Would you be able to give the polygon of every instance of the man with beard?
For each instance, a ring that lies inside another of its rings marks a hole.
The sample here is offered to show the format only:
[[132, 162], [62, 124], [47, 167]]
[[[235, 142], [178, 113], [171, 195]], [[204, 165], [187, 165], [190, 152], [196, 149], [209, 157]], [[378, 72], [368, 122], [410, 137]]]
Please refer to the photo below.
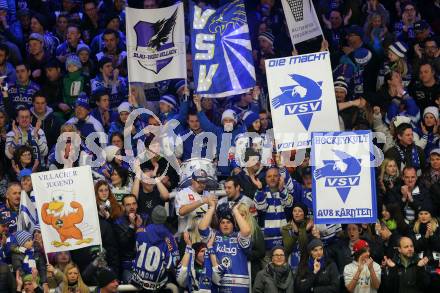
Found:
[[393, 259], [384, 257], [385, 264], [387, 268], [383, 277], [383, 292], [398, 292], [402, 293], [409, 292], [416, 293], [427, 292], [426, 290], [429, 285], [430, 281], [429, 275], [425, 268], [429, 260], [426, 256], [420, 259], [414, 253], [414, 246], [412, 240], [407, 237], [401, 237], [399, 241], [398, 254]]

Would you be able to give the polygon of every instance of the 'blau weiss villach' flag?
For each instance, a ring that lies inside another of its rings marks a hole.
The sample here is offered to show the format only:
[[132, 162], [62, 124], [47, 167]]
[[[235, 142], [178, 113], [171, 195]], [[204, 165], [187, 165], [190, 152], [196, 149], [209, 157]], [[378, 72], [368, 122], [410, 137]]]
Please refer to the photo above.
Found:
[[181, 78], [186, 80], [186, 54], [183, 3], [180, 3], [169, 7], [157, 9], [142, 9], [126, 8], [126, 17], [128, 76], [130, 82], [137, 82], [152, 83], [165, 80]]

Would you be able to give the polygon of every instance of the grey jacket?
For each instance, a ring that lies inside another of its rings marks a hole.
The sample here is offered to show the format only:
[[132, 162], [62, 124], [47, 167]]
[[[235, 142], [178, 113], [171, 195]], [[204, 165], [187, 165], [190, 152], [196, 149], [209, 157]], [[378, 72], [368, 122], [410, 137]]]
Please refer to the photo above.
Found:
[[258, 293], [268, 292], [273, 293], [279, 292], [280, 293], [288, 293], [286, 292], [293, 293], [294, 291], [294, 283], [295, 277], [287, 264], [288, 269], [285, 273], [285, 277], [278, 280], [275, 279], [275, 274], [271, 269], [271, 264], [268, 264], [265, 268], [258, 272], [256, 276], [253, 288], [253, 292]]

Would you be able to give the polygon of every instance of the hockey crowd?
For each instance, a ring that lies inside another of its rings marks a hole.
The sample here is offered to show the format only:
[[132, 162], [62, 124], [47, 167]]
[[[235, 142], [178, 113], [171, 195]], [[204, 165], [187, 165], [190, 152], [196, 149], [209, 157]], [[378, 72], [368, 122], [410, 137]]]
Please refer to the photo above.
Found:
[[[0, 292], [57, 292], [84, 293], [96, 286], [95, 292], [117, 292], [119, 284], [131, 284], [143, 291], [170, 292], [383, 292], [440, 292], [440, 128], [439, 115], [440, 97], [439, 0], [313, 0], [324, 35], [292, 46], [280, 0], [245, 0], [258, 84], [247, 93], [220, 99], [207, 98], [194, 94], [189, 31], [189, 1], [184, 1], [187, 38], [187, 80], [169, 80], [152, 84], [128, 83], [125, 23], [125, 6], [149, 9], [174, 5], [174, 0], [0, 0], [0, 268]], [[313, 224], [312, 179], [308, 150], [302, 163], [295, 167], [282, 163], [298, 154], [294, 151], [282, 155], [264, 145], [272, 125], [264, 61], [273, 58], [321, 51], [330, 51], [341, 130], [370, 130], [381, 133], [387, 139], [373, 142], [384, 152], [385, 159], [376, 170], [378, 222], [370, 224]], [[104, 134], [104, 139], [93, 138], [106, 154], [99, 167], [94, 166], [95, 190], [103, 248], [93, 246], [64, 252], [46, 254], [39, 224], [27, 229], [17, 229], [21, 196], [35, 201], [30, 174], [38, 172], [81, 166], [93, 155], [85, 139], [93, 132]], [[178, 142], [172, 152], [183, 170], [197, 161], [205, 167], [178, 174], [171, 166], [156, 133], [143, 131], [164, 125], [172, 119], [180, 124], [173, 131]], [[124, 140], [124, 126], [134, 109], [147, 109], [156, 115], [139, 115], [125, 134], [131, 136], [132, 148], [128, 149]], [[226, 153], [228, 164], [220, 164], [223, 134], [230, 134], [233, 147]], [[201, 7], [219, 7], [229, 0], [194, 0]], [[197, 138], [204, 133], [214, 134], [218, 143], [213, 145]], [[127, 162], [123, 156], [147, 155], [148, 160]], [[59, 137], [65, 139], [65, 148], [55, 148]], [[193, 148], [201, 150], [195, 158]], [[257, 134], [250, 139], [245, 132]], [[219, 189], [226, 195], [216, 196]]]

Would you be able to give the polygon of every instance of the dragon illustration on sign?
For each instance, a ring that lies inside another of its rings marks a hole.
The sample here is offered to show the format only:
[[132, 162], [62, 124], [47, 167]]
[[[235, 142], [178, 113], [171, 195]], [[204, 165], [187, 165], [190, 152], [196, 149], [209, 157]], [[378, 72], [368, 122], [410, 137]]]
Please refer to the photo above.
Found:
[[[209, 27], [209, 32], [216, 34], [218, 33], [222, 35], [231, 28], [235, 30], [239, 28], [243, 25], [247, 23], [244, 3], [239, 0], [235, 0], [225, 6], [219, 14], [212, 18]], [[227, 19], [223, 16], [227, 13], [232, 10], [234, 17]]]

